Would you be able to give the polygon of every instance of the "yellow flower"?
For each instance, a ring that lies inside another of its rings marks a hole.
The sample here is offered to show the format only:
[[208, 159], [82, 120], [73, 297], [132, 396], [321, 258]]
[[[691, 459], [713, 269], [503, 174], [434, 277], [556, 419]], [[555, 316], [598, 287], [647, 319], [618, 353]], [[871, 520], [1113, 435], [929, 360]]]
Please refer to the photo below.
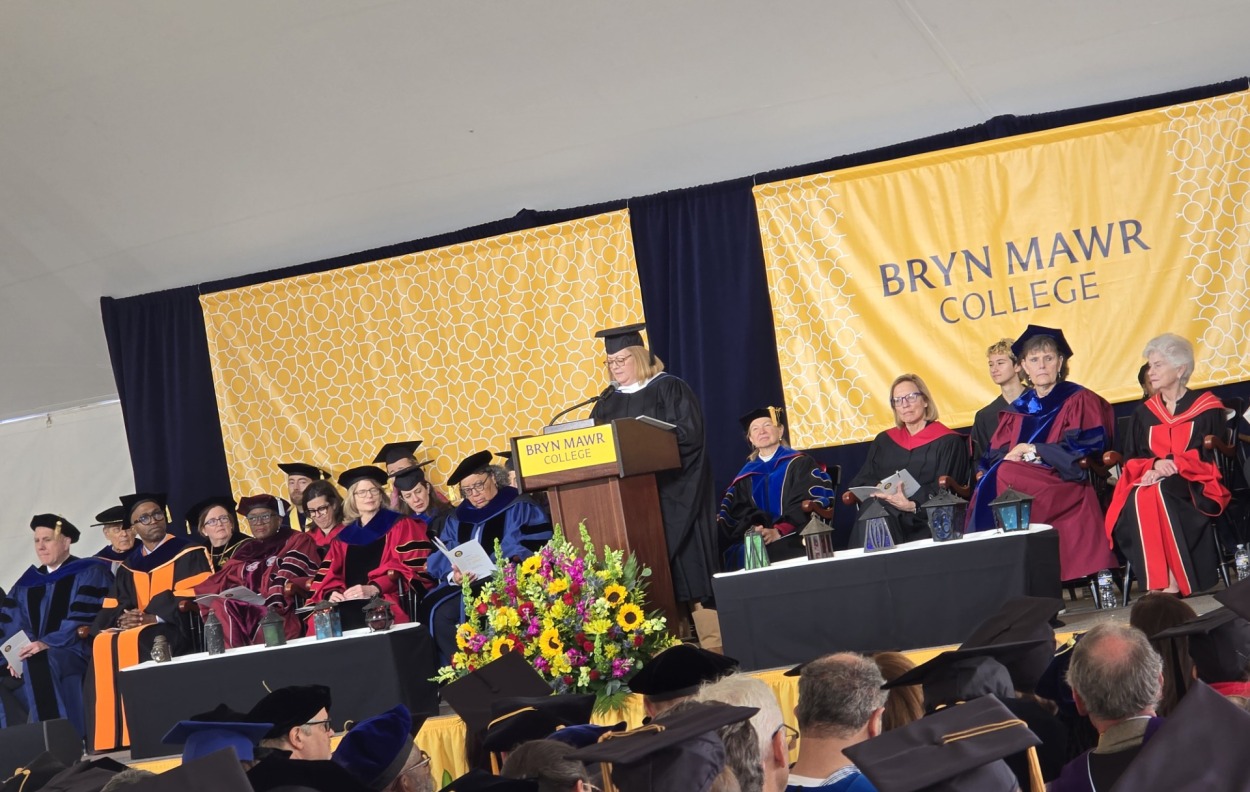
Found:
[[456, 642], [459, 649], [463, 651], [467, 649], [467, 642], [475, 633], [473, 626], [468, 623], [464, 623], [458, 626], [456, 633]]
[[620, 648], [614, 643], [608, 643], [603, 646], [603, 651], [606, 658], [611, 659], [617, 656]]
[[604, 590], [604, 597], [610, 607], [614, 607], [621, 603], [627, 595], [627, 591], [623, 586], [614, 584], [607, 586]]
[[537, 573], [541, 565], [541, 557], [538, 555], [532, 555], [521, 563], [520, 568], [521, 575], [531, 575]]
[[642, 624], [644, 620], [644, 613], [639, 607], [633, 604], [625, 604], [619, 610], [617, 617], [617, 622], [621, 628], [628, 630], [633, 630]]
[[499, 636], [492, 640], [491, 644], [490, 655], [492, 659], [498, 659], [506, 651], [513, 651], [517, 648], [514, 641], [510, 637], [504, 636]]
[[608, 619], [594, 619], [585, 625], [584, 632], [589, 635], [601, 635], [607, 632], [611, 626], [611, 621]]
[[564, 615], [566, 608], [562, 600], [557, 600], [549, 606], [549, 614], [552, 619], [559, 619]]
[[552, 628], [548, 628], [541, 633], [539, 640], [539, 646], [544, 656], [553, 657], [563, 653], [563, 645], [560, 639], [558, 630]]
[[569, 588], [568, 580], [564, 578], [556, 578], [549, 583], [547, 587], [548, 594], [559, 594], [565, 591]]
[[519, 625], [520, 621], [519, 615], [514, 608], [505, 606], [497, 609], [491, 615], [491, 624], [495, 631], [501, 631], [510, 628], [515, 628]]

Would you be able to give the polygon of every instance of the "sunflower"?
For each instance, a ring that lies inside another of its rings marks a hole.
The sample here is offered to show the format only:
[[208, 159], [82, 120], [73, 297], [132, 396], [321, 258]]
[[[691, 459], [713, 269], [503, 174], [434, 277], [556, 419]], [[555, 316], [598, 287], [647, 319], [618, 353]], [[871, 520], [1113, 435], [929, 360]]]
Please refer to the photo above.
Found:
[[624, 600], [628, 592], [622, 585], [613, 584], [608, 586], [604, 590], [604, 598], [610, 607], [614, 607], [620, 604]]
[[529, 575], [536, 574], [539, 570], [541, 566], [541, 556], [537, 555], [531, 555], [520, 564], [520, 572], [524, 575]]
[[470, 624], [466, 622], [458, 626], [456, 632], [456, 642], [459, 649], [463, 651], [467, 648], [467, 642], [475, 633], [474, 627]]
[[541, 633], [539, 640], [539, 647], [543, 655], [550, 657], [554, 657], [563, 653], [563, 644], [560, 639], [558, 630], [554, 628], [548, 628]]
[[565, 578], [556, 578], [549, 583], [547, 587], [548, 594], [559, 594], [565, 591], [569, 588], [569, 581]]
[[499, 636], [492, 640], [491, 644], [490, 655], [492, 659], [498, 659], [506, 651], [513, 651], [517, 649], [516, 643], [509, 636]]
[[637, 606], [633, 604], [625, 604], [619, 610], [617, 616], [617, 622], [620, 627], [627, 630], [632, 630], [642, 625], [645, 617], [643, 611]]

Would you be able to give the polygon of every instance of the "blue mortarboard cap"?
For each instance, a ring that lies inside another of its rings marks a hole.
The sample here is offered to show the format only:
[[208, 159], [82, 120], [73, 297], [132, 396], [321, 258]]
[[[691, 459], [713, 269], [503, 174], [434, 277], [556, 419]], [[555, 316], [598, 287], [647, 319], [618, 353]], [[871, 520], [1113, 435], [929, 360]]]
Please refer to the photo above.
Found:
[[366, 784], [376, 789], [386, 788], [398, 776], [414, 746], [412, 715], [404, 705], [398, 705], [384, 713], [358, 722], [345, 734], [332, 756], [332, 760]]
[[229, 747], [234, 749], [240, 761], [251, 761], [254, 757], [254, 748], [273, 725], [268, 723], [259, 723], [185, 720], [178, 723], [162, 738], [162, 744], [183, 745], [182, 758], [184, 762], [192, 761]]

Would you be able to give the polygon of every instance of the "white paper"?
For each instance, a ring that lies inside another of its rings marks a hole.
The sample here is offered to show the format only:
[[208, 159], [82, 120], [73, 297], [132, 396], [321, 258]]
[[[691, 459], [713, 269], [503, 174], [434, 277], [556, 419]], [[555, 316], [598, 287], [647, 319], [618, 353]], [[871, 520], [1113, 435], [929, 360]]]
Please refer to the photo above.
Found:
[[848, 488], [861, 503], [877, 494], [889, 495], [901, 487], [904, 496], [910, 498], [919, 490], [920, 485], [906, 469], [899, 471], [883, 480], [876, 486], [865, 486]]
[[476, 580], [482, 580], [491, 576], [495, 572], [496, 568], [486, 551], [477, 540], [471, 540], [459, 544], [454, 548], [449, 548], [435, 536], [433, 540], [438, 548], [462, 574], [470, 575]]
[[0, 652], [20, 678], [24, 670], [23, 663], [18, 657], [21, 650], [32, 642], [24, 630], [20, 630], [0, 647]]
[[216, 594], [209, 594], [201, 595], [196, 597], [196, 603], [202, 603], [214, 599], [232, 599], [241, 601], [252, 605], [263, 606], [266, 599], [259, 594], [243, 586], [236, 586]]

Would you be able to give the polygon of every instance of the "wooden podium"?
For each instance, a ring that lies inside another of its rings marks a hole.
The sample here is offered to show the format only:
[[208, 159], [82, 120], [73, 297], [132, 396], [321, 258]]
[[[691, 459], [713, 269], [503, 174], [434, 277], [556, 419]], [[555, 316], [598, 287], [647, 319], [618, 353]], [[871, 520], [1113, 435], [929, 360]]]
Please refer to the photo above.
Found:
[[652, 571], [647, 579], [649, 608], [659, 609], [667, 618], [671, 632], [680, 622], [673, 590], [667, 544], [660, 509], [655, 473], [680, 467], [680, 457], [674, 432], [631, 418], [600, 425], [511, 440], [519, 486], [523, 492], [548, 491], [553, 524], [560, 524], [567, 540], [579, 547], [578, 525], [584, 521], [594, 545], [632, 553]]

